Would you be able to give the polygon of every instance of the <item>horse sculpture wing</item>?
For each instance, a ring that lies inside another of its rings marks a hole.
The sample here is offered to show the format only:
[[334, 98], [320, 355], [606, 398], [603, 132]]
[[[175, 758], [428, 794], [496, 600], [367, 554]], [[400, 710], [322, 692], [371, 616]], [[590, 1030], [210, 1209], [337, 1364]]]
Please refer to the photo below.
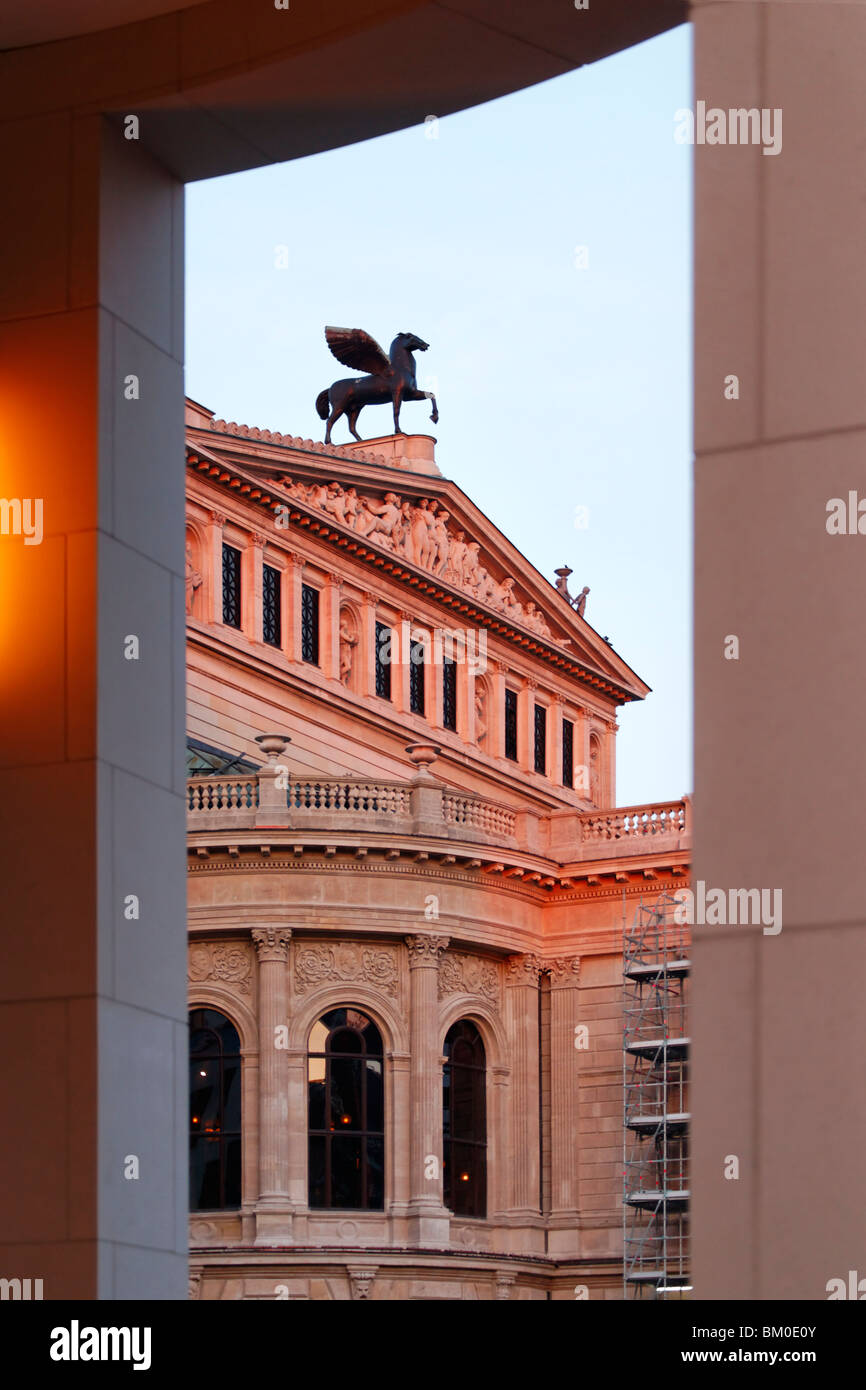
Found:
[[350, 368], [375, 375], [381, 375], [390, 370], [390, 360], [376, 341], [363, 330], [326, 326], [325, 331], [326, 339], [331, 352], [339, 362]]

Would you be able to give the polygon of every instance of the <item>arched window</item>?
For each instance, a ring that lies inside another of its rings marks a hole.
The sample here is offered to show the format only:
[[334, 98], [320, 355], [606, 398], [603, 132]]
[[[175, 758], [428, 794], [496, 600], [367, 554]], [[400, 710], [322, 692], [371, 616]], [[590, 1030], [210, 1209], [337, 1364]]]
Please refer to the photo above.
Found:
[[331, 1010], [314, 1025], [310, 1037], [308, 1063], [309, 1207], [314, 1208], [383, 1210], [384, 1204], [384, 1121], [383, 1046], [379, 1030], [369, 1017], [351, 1006]]
[[190, 1209], [194, 1211], [240, 1208], [241, 1203], [241, 1064], [239, 1035], [234, 1025], [222, 1014], [212, 1009], [198, 1008], [190, 1012]]
[[444, 1046], [445, 1065], [443, 1071], [444, 1203], [457, 1216], [486, 1217], [486, 1061], [483, 1040], [474, 1023], [465, 1019], [454, 1024], [447, 1033]]

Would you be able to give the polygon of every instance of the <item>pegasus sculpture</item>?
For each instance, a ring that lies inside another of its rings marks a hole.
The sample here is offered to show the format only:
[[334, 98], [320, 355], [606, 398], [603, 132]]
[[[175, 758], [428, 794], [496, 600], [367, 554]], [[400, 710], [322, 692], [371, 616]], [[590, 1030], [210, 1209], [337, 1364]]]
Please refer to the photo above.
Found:
[[365, 405], [391, 402], [393, 407], [394, 433], [402, 433], [399, 422], [402, 401], [428, 399], [434, 404], [430, 418], [435, 424], [439, 417], [434, 393], [417, 388], [414, 352], [428, 350], [428, 344], [412, 333], [400, 333], [393, 339], [388, 356], [375, 340], [363, 330], [327, 326], [325, 330], [326, 340], [332, 353], [340, 363], [355, 370], [366, 372], [364, 376], [338, 380], [317, 396], [316, 407], [320, 419], [327, 420], [325, 442], [330, 444], [332, 427], [342, 414], [346, 415], [350, 431], [356, 440], [362, 440], [356, 429], [358, 415]]

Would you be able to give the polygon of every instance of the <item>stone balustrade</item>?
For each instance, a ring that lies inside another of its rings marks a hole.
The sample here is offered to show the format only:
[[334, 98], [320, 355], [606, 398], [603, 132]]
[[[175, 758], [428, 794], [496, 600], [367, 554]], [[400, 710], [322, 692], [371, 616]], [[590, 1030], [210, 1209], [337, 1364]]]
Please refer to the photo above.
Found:
[[455, 791], [428, 777], [402, 782], [373, 782], [356, 779], [304, 779], [288, 776], [282, 788], [269, 777], [266, 782], [255, 775], [243, 777], [199, 776], [187, 782], [188, 831], [266, 828], [308, 830], [360, 830], [406, 835], [419, 834], [551, 855], [560, 860], [591, 860], [686, 847], [690, 835], [689, 800], [579, 812], [556, 812], [549, 816], [533, 813], [531, 828], [524, 824], [528, 815], [488, 800]]

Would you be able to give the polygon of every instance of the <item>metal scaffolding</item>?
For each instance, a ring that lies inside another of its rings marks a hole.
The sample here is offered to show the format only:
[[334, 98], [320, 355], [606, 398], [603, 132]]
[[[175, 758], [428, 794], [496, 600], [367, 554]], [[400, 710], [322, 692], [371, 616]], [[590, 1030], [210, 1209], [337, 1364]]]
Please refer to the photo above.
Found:
[[624, 1298], [680, 1299], [689, 1297], [688, 1234], [689, 1177], [688, 1172], [688, 1064], [689, 1044], [687, 1014], [690, 933], [688, 926], [675, 920], [679, 902], [666, 892], [649, 905], [641, 901], [631, 927], [624, 923], [623, 1129]]

